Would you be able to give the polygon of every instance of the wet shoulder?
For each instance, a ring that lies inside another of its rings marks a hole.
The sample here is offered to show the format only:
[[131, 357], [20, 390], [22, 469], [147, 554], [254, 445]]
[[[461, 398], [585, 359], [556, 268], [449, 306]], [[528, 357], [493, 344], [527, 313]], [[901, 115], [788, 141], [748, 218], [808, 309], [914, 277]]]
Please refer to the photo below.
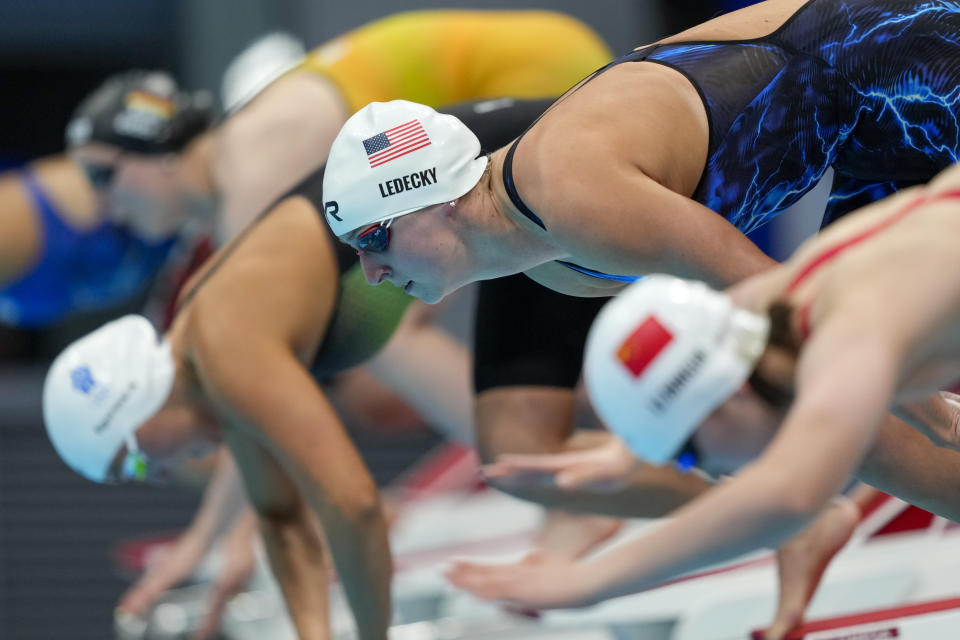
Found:
[[96, 198], [92, 188], [81, 170], [64, 155], [41, 159], [30, 164], [29, 170], [34, 179], [41, 187], [45, 196], [64, 222], [77, 229], [90, 229], [101, 222], [97, 209]]
[[330, 272], [335, 281], [337, 272], [332, 243], [325, 229], [325, 224], [315, 206], [305, 197], [294, 195], [279, 201], [228, 244], [210, 257], [183, 288], [179, 306], [184, 308], [197, 302], [242, 297], [246, 289], [252, 301], [271, 287], [299, 286], [301, 279], [317, 276], [323, 280]]
[[34, 261], [41, 247], [41, 239], [42, 227], [32, 199], [23, 181], [23, 174], [19, 171], [10, 170], [0, 175], [0, 206], [2, 210], [0, 233], [0, 287], [14, 280], [25, 272]]
[[545, 221], [548, 230], [559, 225], [579, 226], [584, 208], [620, 198], [629, 198], [635, 191], [635, 181], [645, 176], [673, 191], [686, 195], [693, 190], [702, 171], [707, 151], [708, 123], [696, 90], [672, 69], [652, 64], [622, 64], [602, 74], [556, 105], [520, 140], [514, 156], [514, 179], [520, 194], [530, 208]]

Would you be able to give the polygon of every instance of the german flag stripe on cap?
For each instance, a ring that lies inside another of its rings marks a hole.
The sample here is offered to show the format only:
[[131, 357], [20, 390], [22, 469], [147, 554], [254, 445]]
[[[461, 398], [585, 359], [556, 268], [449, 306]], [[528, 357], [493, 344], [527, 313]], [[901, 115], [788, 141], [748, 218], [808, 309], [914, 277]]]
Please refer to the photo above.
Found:
[[146, 111], [164, 119], [169, 119], [174, 115], [175, 109], [174, 103], [170, 100], [142, 90], [135, 90], [128, 93], [125, 99], [125, 105], [127, 109]]

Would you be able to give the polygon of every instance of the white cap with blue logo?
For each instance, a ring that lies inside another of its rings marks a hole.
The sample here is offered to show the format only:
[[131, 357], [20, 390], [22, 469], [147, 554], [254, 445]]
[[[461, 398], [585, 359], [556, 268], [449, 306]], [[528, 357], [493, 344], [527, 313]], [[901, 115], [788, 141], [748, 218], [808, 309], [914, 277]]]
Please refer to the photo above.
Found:
[[95, 482], [105, 482], [112, 461], [130, 436], [160, 409], [170, 394], [175, 374], [175, 365], [169, 343], [159, 338], [150, 321], [140, 315], [129, 315], [113, 321], [72, 343], [55, 359], [46, 376], [43, 391], [43, 415], [48, 435], [61, 458], [75, 471]]
[[438, 112], [427, 106], [403, 100], [373, 102], [354, 114], [344, 125], [331, 147], [324, 175], [323, 189], [326, 218], [334, 233], [341, 237], [357, 229], [461, 197], [478, 183], [489, 160], [480, 154], [481, 144], [475, 134], [456, 117]]

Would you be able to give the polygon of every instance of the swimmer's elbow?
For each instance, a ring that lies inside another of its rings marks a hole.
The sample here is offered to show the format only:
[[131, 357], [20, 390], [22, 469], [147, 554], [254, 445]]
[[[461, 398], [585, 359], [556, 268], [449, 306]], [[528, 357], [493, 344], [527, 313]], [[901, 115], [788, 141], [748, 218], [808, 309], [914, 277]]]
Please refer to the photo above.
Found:
[[809, 476], [782, 468], [773, 469], [770, 473], [764, 473], [760, 466], [764, 463], [759, 463], [755, 471], [760, 473], [755, 479], [757, 486], [763, 487], [763, 495], [757, 504], [765, 504], [768, 512], [779, 520], [800, 523], [810, 520], [827, 504], [834, 494], [826, 489], [819, 483], [810, 481]]
[[250, 498], [251, 504], [261, 521], [266, 524], [277, 525], [286, 524], [301, 520], [304, 515], [304, 503], [295, 492], [284, 492], [284, 495], [272, 495], [268, 496], [251, 494]]
[[785, 517], [802, 521], [812, 520], [828, 503], [831, 497], [830, 495], [825, 495], [808, 487], [794, 486], [785, 492], [781, 497], [780, 507]]
[[356, 526], [365, 527], [375, 525], [383, 516], [379, 495], [375, 488], [371, 489], [362, 489], [358, 488], [351, 491], [346, 495], [339, 497], [335, 504], [335, 509], [341, 517]]

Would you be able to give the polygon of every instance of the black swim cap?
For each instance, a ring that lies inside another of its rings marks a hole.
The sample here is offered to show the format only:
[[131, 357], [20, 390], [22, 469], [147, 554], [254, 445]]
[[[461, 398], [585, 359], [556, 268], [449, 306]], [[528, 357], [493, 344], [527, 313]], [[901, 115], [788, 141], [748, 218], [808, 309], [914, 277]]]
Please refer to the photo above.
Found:
[[69, 123], [66, 132], [67, 148], [75, 147], [92, 141], [119, 147], [127, 151], [144, 154], [178, 153], [192, 140], [210, 127], [213, 121], [213, 107], [211, 95], [204, 91], [192, 93], [180, 90], [172, 76], [164, 72], [136, 70], [122, 73], [109, 78], [79, 105]]

